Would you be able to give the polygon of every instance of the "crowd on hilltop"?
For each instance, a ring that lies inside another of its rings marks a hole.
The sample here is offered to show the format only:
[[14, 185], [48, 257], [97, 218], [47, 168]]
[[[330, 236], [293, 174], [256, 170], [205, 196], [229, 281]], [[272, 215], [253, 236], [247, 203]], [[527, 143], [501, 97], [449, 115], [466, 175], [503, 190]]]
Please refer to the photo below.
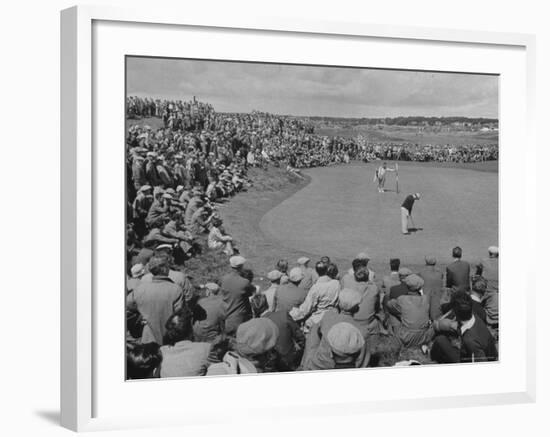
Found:
[[466, 163], [490, 161], [498, 160], [498, 144], [477, 144], [455, 145], [431, 145], [433, 144], [422, 145], [404, 142], [369, 142], [364, 148], [359, 157], [365, 161], [382, 160], [394, 160], [428, 162], [449, 162]]

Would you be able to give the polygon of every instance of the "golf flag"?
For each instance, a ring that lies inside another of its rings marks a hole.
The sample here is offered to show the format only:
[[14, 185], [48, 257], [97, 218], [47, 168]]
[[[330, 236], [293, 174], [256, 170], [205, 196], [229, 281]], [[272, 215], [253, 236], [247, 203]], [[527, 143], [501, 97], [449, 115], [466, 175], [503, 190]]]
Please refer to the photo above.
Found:
[[396, 163], [396, 192], [398, 195], [399, 191], [399, 186], [398, 169], [398, 163]]

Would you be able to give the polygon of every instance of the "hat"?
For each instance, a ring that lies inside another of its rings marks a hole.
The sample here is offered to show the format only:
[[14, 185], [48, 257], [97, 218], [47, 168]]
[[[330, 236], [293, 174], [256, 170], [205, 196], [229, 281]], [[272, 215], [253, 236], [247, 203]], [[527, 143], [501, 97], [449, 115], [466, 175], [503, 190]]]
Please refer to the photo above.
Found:
[[272, 270], [274, 271], [270, 271], [267, 275], [267, 277], [271, 282], [278, 280], [283, 276], [282, 272], [281, 272], [277, 270]]
[[178, 185], [176, 189], [176, 192], [179, 192], [184, 190], [184, 186], [180, 185]]
[[366, 253], [364, 252], [360, 252], [362, 253], [357, 254], [356, 259], [365, 260], [370, 260], [370, 256]]
[[405, 285], [410, 289], [408, 290], [415, 291], [420, 290], [424, 284], [424, 280], [419, 276], [415, 274], [410, 274], [412, 275], [407, 276], [404, 280]]
[[299, 282], [303, 279], [304, 275], [302, 271], [299, 267], [294, 267], [296, 268], [292, 268], [289, 273], [289, 280], [292, 282]]
[[173, 195], [177, 192], [172, 188], [169, 188], [165, 190], [165, 192], [170, 194]]
[[145, 272], [145, 268], [143, 264], [139, 263], [132, 266], [131, 270], [131, 274], [132, 278], [138, 278], [142, 276]]
[[435, 265], [437, 262], [436, 258], [434, 256], [428, 255], [425, 258], [425, 263], [428, 265]]
[[164, 193], [164, 189], [163, 188], [159, 186], [155, 186], [153, 190], [153, 193], [155, 196], [160, 193]]
[[332, 351], [339, 355], [348, 355], [356, 353], [364, 347], [365, 341], [360, 331], [354, 326], [346, 322], [341, 322], [334, 325], [329, 331], [327, 335], [327, 340]]
[[496, 246], [490, 246], [488, 249], [489, 254], [496, 255], [500, 254], [499, 253], [499, 248]]
[[414, 196], [418, 201], [420, 198], [420, 193], [415, 193]]
[[398, 275], [401, 277], [406, 277], [412, 274], [412, 271], [409, 269], [405, 267], [403, 267], [398, 270]]
[[279, 335], [279, 329], [270, 319], [263, 317], [252, 319], [239, 325], [236, 332], [236, 347], [239, 353], [246, 355], [257, 355], [268, 351], [274, 348], [277, 342]]
[[339, 295], [338, 306], [341, 310], [345, 311], [349, 311], [360, 304], [362, 300], [362, 294], [358, 291], [353, 289], [345, 288], [340, 291]]
[[217, 292], [220, 288], [218, 284], [211, 282], [204, 284], [204, 288], [212, 292]]
[[306, 265], [310, 260], [310, 258], [306, 257], [300, 257], [297, 261], [298, 264], [301, 265]]
[[162, 198], [167, 199], [173, 199], [172, 195], [166, 192], [165, 192], [162, 197]]
[[246, 260], [245, 258], [239, 255], [235, 255], [237, 256], [232, 256], [229, 260], [231, 267], [236, 268], [241, 266], [245, 264]]

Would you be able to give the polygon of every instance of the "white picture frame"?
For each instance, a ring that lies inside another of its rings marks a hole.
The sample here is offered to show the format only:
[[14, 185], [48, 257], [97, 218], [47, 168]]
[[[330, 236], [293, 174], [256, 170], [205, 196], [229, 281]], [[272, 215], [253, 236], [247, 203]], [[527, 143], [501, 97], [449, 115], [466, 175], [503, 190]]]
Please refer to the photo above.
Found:
[[[187, 31], [237, 29], [243, 34], [250, 32], [269, 32], [274, 39], [281, 35], [296, 37], [322, 36], [334, 38], [374, 39], [382, 41], [453, 44], [467, 50], [480, 46], [522, 53], [521, 77], [525, 79], [525, 85], [517, 92], [521, 94], [520, 112], [525, 116], [513, 127], [503, 124], [502, 129], [511, 133], [525, 135], [525, 151], [534, 152], [536, 146], [533, 135], [535, 39], [533, 35], [445, 29], [433, 29], [361, 23], [320, 22], [280, 18], [243, 16], [238, 20], [227, 21], [222, 15], [189, 15], [186, 11], [154, 9], [146, 11], [105, 7], [77, 6], [61, 12], [61, 315], [61, 425], [76, 431], [142, 426], [201, 424], [210, 419], [199, 414], [184, 418], [170, 411], [132, 418], [124, 412], [103, 414], [99, 400], [106, 390], [98, 388], [101, 378], [101, 335], [96, 335], [98, 313], [101, 303], [94, 294], [101, 281], [98, 275], [97, 241], [99, 192], [97, 185], [99, 159], [93, 141], [98, 98], [93, 92], [100, 75], [93, 60], [97, 59], [101, 37], [94, 33], [94, 24], [103, 22], [123, 25], [185, 27]], [[336, 414], [361, 414], [374, 411], [467, 406], [527, 402], [535, 400], [535, 309], [526, 302], [535, 294], [534, 280], [530, 280], [521, 291], [517, 320], [524, 347], [514, 352], [521, 357], [518, 369], [522, 376], [512, 390], [436, 396], [432, 393], [410, 393], [401, 399], [368, 399], [358, 395], [345, 402], [314, 398], [300, 408], [299, 415]], [[519, 162], [516, 174], [522, 181], [518, 186], [502, 183], [511, 174], [501, 166], [501, 196], [520, 195], [526, 207], [534, 203], [535, 175]], [[317, 374], [246, 377], [238, 384], [259, 384], [263, 377], [282, 384], [287, 382], [313, 384], [317, 378], [334, 381], [334, 373], [330, 376]], [[280, 404], [269, 404], [255, 398], [255, 421], [274, 416], [291, 416], [298, 413]], [[513, 244], [524, 244], [526, 248], [535, 247], [534, 218], [517, 217], [529, 221], [523, 243], [501, 244], [505, 263], [507, 250], [513, 250]], [[208, 390], [230, 390], [239, 381], [217, 378], [208, 380]], [[169, 384], [187, 384], [188, 390], [196, 390], [201, 381], [162, 381], [160, 390], [169, 390]], [[458, 366], [438, 371], [440, 377], [465, 370]], [[364, 372], [379, 372], [379, 378], [389, 380], [395, 374], [368, 369]], [[231, 420], [229, 413], [220, 410], [216, 420], [220, 422]], [[150, 387], [158, 382], [140, 382]], [[504, 340], [510, 332], [503, 328]], [[501, 220], [501, 232], [507, 228]], [[363, 374], [354, 372], [356, 379]], [[114, 366], [124, 366], [115, 361]]]

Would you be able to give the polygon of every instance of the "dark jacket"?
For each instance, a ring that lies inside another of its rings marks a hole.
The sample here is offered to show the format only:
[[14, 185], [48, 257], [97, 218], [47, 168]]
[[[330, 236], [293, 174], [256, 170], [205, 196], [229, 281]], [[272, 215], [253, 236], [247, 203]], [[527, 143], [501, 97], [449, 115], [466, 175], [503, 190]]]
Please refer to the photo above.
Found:
[[287, 312], [283, 311], [269, 312], [263, 316], [271, 320], [279, 328], [279, 336], [275, 348], [279, 355], [281, 362], [279, 366], [280, 370], [295, 370], [298, 364], [298, 360], [301, 358], [301, 354], [305, 346], [305, 337], [298, 325], [290, 316]]
[[292, 283], [288, 282], [288, 283], [280, 285], [277, 288], [274, 295], [274, 310], [277, 311], [289, 312], [292, 308], [300, 306], [304, 301], [309, 290], [299, 287]]
[[418, 274], [424, 281], [423, 292], [430, 298], [430, 319], [435, 320], [441, 316], [441, 297], [443, 282], [443, 273], [433, 266], [425, 266]]
[[231, 335], [235, 334], [238, 326], [242, 323], [252, 318], [252, 313], [250, 305], [249, 296], [253, 293], [254, 289], [253, 285], [247, 280], [234, 271], [224, 275], [221, 281], [221, 291], [225, 305], [226, 314], [225, 327], [226, 334]]
[[474, 314], [475, 320], [474, 325], [463, 333], [462, 338], [462, 345], [460, 353], [461, 361], [464, 362], [495, 361], [498, 356], [494, 338], [484, 323]]
[[470, 288], [470, 265], [466, 262], [461, 260], [457, 260], [447, 266], [446, 272], [447, 276], [446, 282], [446, 286], [453, 289], [453, 291], [468, 291]]

